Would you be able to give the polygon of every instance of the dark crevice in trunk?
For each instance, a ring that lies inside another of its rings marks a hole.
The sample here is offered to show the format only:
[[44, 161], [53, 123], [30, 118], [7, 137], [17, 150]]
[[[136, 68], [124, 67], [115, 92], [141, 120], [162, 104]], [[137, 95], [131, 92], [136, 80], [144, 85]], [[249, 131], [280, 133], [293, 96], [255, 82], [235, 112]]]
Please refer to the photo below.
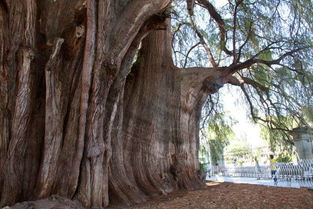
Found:
[[[63, 198], [73, 199], [80, 202], [84, 208], [104, 208], [111, 202], [129, 204], [142, 202], [154, 196], [165, 194], [181, 189], [192, 189], [204, 186], [197, 175], [199, 168], [197, 159], [198, 139], [199, 108], [202, 102], [193, 96], [201, 97], [206, 95], [201, 90], [202, 82], [194, 87], [185, 86], [183, 69], [178, 69], [173, 66], [171, 51], [170, 22], [166, 20], [167, 14], [164, 10], [169, 3], [169, 0], [160, 0], [106, 1], [88, 0], [85, 5], [83, 0], [45, 1], [28, 0], [24, 3], [11, 1], [8, 14], [0, 13], [0, 22], [2, 29], [0, 36], [0, 99], [0, 114], [4, 119], [0, 118], [0, 156], [6, 158], [0, 162], [1, 207], [25, 200], [35, 200], [57, 194], [58, 196], [30, 203], [35, 208], [41, 208], [44, 201], [47, 208], [57, 207], [72, 208], [80, 208], [74, 203]], [[28, 208], [27, 203], [23, 203], [15, 208]], [[4, 19], [18, 24], [5, 25]], [[64, 39], [62, 46], [53, 41]], [[137, 53], [137, 61], [133, 62]]]

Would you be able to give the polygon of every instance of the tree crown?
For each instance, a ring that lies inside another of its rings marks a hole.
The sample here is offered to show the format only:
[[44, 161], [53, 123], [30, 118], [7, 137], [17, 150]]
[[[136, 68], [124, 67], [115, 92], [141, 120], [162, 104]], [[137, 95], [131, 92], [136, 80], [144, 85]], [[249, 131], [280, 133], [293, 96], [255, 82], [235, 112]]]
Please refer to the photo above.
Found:
[[[245, 100], [249, 107], [251, 119], [281, 133], [285, 141], [291, 142], [289, 131], [298, 126], [308, 126], [311, 117], [308, 109], [312, 108], [313, 103], [312, 96], [313, 71], [311, 58], [313, 54], [312, 32], [313, 28], [312, 14], [313, 6], [310, 0], [283, 0], [264, 1], [258, 0], [243, 0], [211, 1], [205, 0], [189, 1], [175, 0], [173, 4], [172, 26], [173, 30], [173, 53], [175, 64], [181, 68], [194, 67], [206, 67], [206, 70], [213, 70], [217, 69], [225, 73], [226, 83], [239, 87]], [[205, 107], [212, 109], [206, 113], [216, 113], [222, 111], [222, 105], [216, 105], [218, 101], [218, 96], [212, 94], [207, 100]], [[206, 116], [207, 120], [215, 117]], [[214, 107], [218, 111], [213, 111]]]

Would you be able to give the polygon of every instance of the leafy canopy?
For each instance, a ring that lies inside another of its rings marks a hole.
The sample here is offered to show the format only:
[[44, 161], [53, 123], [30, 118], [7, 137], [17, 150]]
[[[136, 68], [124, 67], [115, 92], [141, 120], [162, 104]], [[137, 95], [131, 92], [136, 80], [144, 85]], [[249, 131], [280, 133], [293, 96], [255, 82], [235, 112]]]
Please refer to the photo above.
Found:
[[[194, 67], [206, 67], [210, 70], [218, 68], [228, 71], [232, 78], [228, 83], [238, 87], [241, 91], [249, 108], [251, 119], [262, 124], [275, 134], [281, 135], [282, 141], [291, 143], [289, 131], [298, 126], [308, 126], [312, 120], [311, 109], [313, 105], [313, 65], [312, 61], [313, 53], [313, 4], [311, 0], [230, 0], [226, 1], [216, 0], [197, 0], [194, 5], [190, 6], [193, 1], [175, 0], [173, 4], [172, 24], [173, 36], [173, 57], [176, 65], [183, 68]], [[222, 105], [218, 105], [218, 95], [210, 95], [204, 107], [208, 109], [204, 115], [204, 124], [208, 124], [208, 121], [215, 120], [215, 115], [223, 112]], [[208, 127], [211, 125], [204, 125], [201, 127]]]

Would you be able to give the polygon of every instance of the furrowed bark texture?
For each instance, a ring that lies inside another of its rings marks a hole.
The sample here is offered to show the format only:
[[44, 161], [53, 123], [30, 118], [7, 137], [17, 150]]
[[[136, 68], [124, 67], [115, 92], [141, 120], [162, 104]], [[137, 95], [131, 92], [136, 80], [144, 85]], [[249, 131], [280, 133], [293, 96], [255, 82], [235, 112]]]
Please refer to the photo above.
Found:
[[[128, 204], [142, 202], [153, 196], [164, 194], [180, 189], [201, 188], [203, 185], [199, 178], [198, 153], [198, 125], [201, 107], [206, 95], [215, 91], [216, 85], [224, 82], [218, 72], [202, 69], [179, 69], [173, 66], [171, 58], [169, 23], [164, 12], [170, 0], [71, 0], [57, 1], [17, 0], [15, 1], [1, 1], [0, 14], [0, 198], [0, 207], [24, 201], [34, 201], [16, 205], [12, 208], [82, 208], [104, 208], [111, 202]], [[136, 63], [132, 62], [137, 55]]]

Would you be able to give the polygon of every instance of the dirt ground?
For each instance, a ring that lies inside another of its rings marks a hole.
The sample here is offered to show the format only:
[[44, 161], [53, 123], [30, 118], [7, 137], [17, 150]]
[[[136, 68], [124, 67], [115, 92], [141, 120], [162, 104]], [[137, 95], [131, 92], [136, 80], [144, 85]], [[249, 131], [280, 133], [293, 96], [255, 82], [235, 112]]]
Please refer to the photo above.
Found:
[[273, 187], [245, 184], [223, 183], [207, 182], [208, 188], [203, 190], [185, 191], [173, 193], [169, 195], [155, 198], [148, 202], [128, 207], [115, 206], [109, 208], [120, 209], [212, 209], [210, 208], [219, 209], [313, 209], [313, 191], [303, 188], [298, 189], [294, 188], [289, 188]]

